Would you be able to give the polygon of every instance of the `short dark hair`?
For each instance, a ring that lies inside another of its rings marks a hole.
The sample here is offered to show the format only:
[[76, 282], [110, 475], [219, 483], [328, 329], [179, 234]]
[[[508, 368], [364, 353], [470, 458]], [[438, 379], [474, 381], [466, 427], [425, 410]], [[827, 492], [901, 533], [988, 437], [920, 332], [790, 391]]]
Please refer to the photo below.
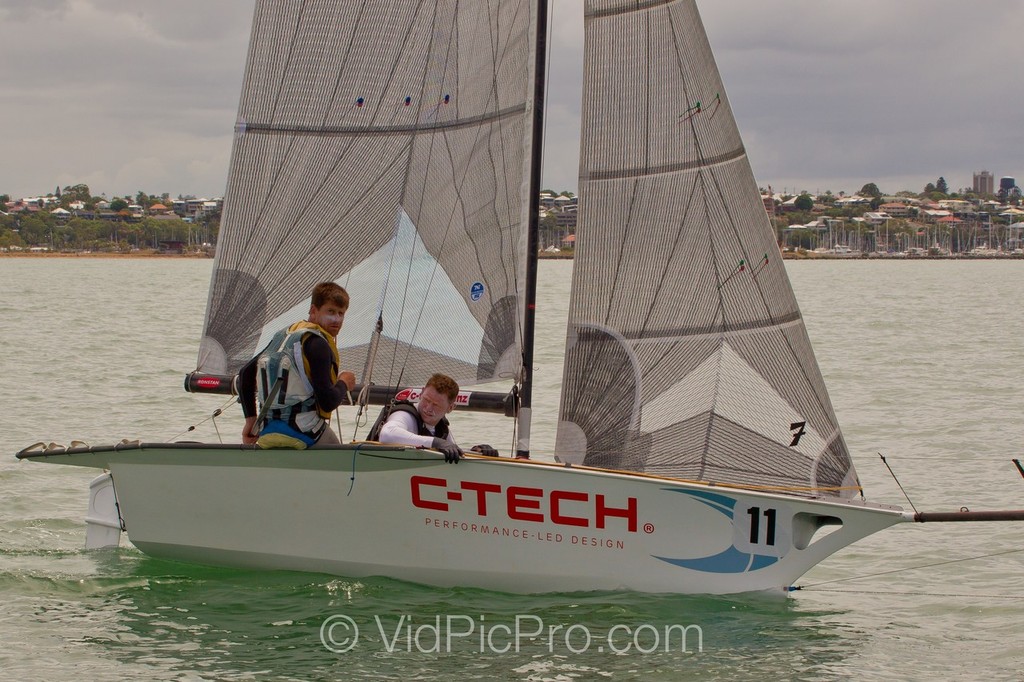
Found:
[[344, 311], [347, 311], [350, 301], [349, 296], [345, 289], [334, 282], [321, 282], [314, 287], [312, 294], [312, 305], [319, 308], [329, 302], [333, 303], [339, 307]]
[[440, 373], [436, 373], [429, 378], [426, 385], [433, 388], [439, 393], [446, 396], [449, 401], [455, 401], [459, 392], [459, 386], [454, 379], [446, 375]]

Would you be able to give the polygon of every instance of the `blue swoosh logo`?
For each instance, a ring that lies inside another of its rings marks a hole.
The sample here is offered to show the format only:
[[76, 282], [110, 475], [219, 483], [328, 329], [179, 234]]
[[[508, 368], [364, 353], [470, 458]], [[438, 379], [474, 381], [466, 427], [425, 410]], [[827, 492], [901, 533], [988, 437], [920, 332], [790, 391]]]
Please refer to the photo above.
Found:
[[[772, 565], [778, 562], [778, 557], [742, 552], [733, 545], [716, 555], [691, 559], [680, 559], [651, 555], [655, 558], [673, 565], [701, 572], [731, 574], [755, 571]], [[724, 495], [702, 491], [694, 491], [671, 488], [664, 489], [688, 495], [732, 520], [736, 503], [736, 499]]]

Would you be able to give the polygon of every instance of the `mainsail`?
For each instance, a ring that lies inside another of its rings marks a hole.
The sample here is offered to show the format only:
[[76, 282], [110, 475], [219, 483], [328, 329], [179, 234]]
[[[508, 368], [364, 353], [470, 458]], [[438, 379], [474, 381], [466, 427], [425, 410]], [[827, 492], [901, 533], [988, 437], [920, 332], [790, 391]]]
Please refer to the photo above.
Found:
[[339, 343], [345, 368], [361, 372], [378, 315], [382, 319], [383, 333], [372, 376], [359, 379], [385, 385], [422, 383], [433, 371], [444, 371], [466, 385], [518, 373], [521, 362], [526, 225], [523, 197], [530, 135], [531, 12], [529, 0], [502, 3], [386, 0], [258, 0], [256, 7], [224, 211], [198, 364], [199, 372], [232, 375], [282, 326], [305, 317], [313, 284], [334, 280], [349, 290], [352, 303]]
[[698, 13], [694, 0], [587, 0], [585, 14], [585, 48], [579, 218], [556, 456], [563, 461], [722, 483], [772, 487], [791, 492], [849, 497], [858, 493], [858, 481], [814, 356]]

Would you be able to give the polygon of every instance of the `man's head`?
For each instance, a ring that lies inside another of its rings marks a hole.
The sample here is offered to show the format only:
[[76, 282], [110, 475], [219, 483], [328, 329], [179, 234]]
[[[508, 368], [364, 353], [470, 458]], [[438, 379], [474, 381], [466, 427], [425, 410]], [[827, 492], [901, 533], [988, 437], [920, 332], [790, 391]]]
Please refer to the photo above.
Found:
[[425, 424], [432, 428], [448, 413], [453, 409], [459, 392], [459, 387], [456, 381], [444, 374], [434, 374], [427, 382], [419, 398], [418, 411]]
[[349, 297], [344, 288], [333, 282], [322, 282], [314, 287], [309, 312], [308, 321], [318, 325], [336, 337], [342, 326], [345, 314], [349, 306]]

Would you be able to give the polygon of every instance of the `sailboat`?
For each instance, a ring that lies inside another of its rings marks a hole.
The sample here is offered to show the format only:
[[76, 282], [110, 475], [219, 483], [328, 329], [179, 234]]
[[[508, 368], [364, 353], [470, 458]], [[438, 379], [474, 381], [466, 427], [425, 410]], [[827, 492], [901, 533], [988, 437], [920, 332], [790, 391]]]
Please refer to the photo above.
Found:
[[823, 382], [694, 0], [589, 0], [586, 5], [579, 218], [554, 462], [530, 459], [538, 208], [547, 16], [546, 0], [476, 2], [376, 0], [259, 0], [257, 4], [197, 370], [186, 378], [188, 390], [231, 393], [234, 374], [278, 329], [305, 316], [312, 284], [330, 278], [348, 289], [352, 302], [339, 342], [345, 366], [362, 368], [360, 401], [368, 404], [414, 394], [432, 372], [445, 372], [465, 386], [459, 405], [510, 417], [518, 457], [474, 457], [449, 466], [438, 452], [363, 441], [298, 451], [233, 444], [184, 442], [25, 448], [18, 458], [103, 469], [92, 485], [88, 546], [116, 544], [123, 529], [138, 549], [153, 556], [205, 564], [371, 576], [517, 592], [624, 590], [673, 593], [783, 592], [818, 562], [863, 537], [902, 522], [937, 519], [866, 501]]

